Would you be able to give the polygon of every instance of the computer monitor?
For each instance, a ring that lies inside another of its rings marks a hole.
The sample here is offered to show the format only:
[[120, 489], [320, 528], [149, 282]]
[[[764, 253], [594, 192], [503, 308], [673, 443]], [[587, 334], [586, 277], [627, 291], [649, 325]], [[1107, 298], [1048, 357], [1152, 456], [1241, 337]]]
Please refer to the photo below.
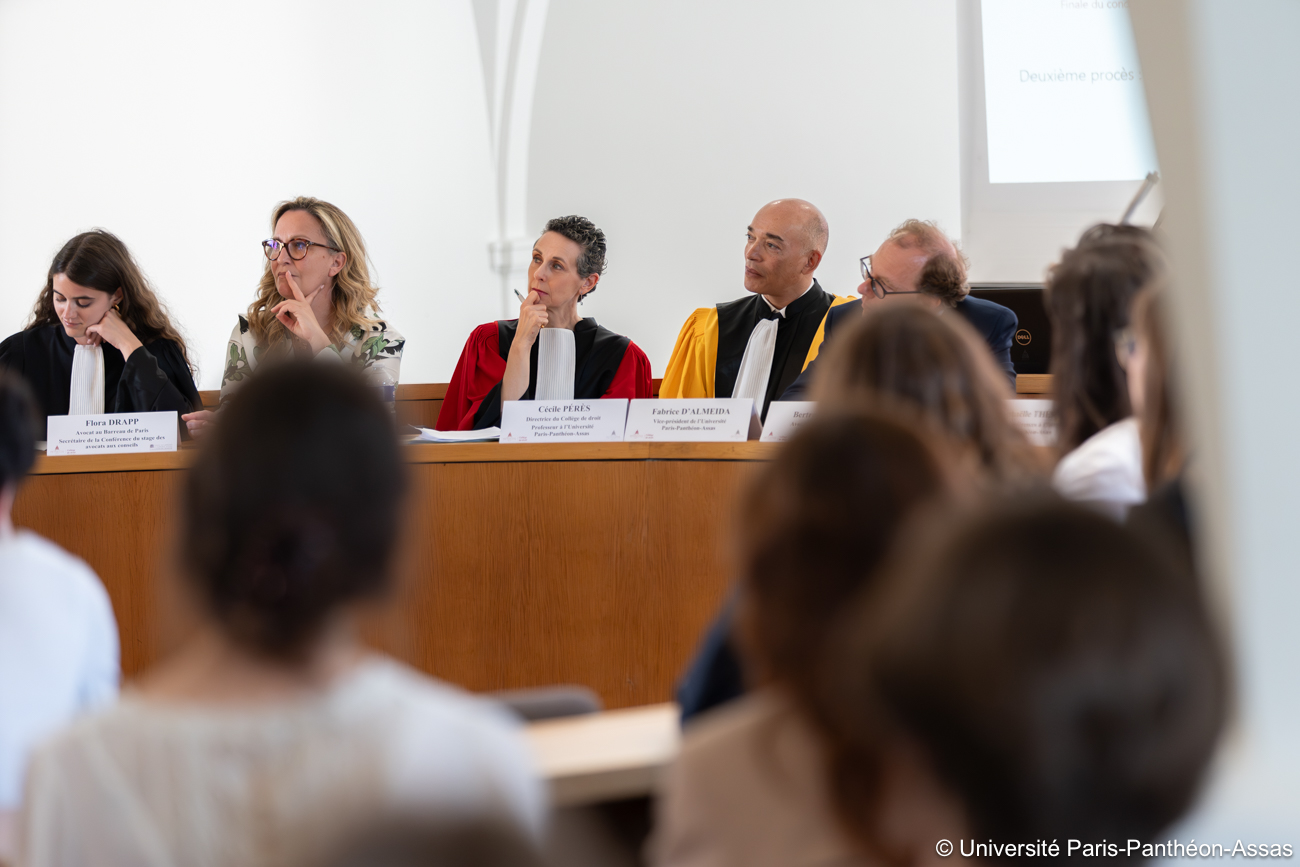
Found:
[[970, 294], [975, 297], [991, 301], [1010, 308], [1017, 316], [1019, 322], [1017, 331], [1013, 338], [1011, 356], [1017, 374], [1044, 374], [1049, 372], [1052, 336], [1050, 322], [1045, 308], [1044, 287], [1040, 284], [980, 283], [971, 285]]

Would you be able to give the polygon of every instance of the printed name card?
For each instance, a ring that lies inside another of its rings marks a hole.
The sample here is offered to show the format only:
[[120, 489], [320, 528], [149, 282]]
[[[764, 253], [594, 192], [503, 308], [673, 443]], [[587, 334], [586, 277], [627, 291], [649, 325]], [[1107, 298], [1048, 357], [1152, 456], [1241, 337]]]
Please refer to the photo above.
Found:
[[54, 456], [159, 451], [177, 451], [178, 415], [175, 411], [118, 414], [49, 416], [47, 420], [47, 455]]
[[736, 399], [639, 399], [631, 401], [627, 424], [626, 441], [687, 441], [744, 442], [750, 437], [753, 414], [753, 400], [748, 398]]
[[783, 442], [788, 440], [800, 426], [812, 418], [816, 402], [806, 401], [787, 401], [785, 402], [773, 402], [769, 405], [766, 419], [761, 436], [761, 442]]
[[1057, 421], [1053, 407], [1053, 401], [1046, 399], [1009, 399], [1009, 410], [1013, 423], [1025, 434], [1030, 443], [1036, 446], [1053, 446], [1057, 438]]
[[533, 401], [506, 401], [503, 405], [499, 443], [563, 442], [568, 441], [599, 442], [623, 441], [628, 403], [627, 399], [603, 400]]

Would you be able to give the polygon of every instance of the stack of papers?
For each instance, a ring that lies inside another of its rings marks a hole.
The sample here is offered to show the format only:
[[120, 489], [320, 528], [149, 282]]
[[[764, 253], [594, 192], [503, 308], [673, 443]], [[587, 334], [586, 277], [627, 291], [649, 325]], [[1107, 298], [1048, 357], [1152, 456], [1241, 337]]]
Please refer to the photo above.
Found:
[[420, 427], [418, 436], [414, 437], [410, 442], [417, 443], [459, 443], [497, 441], [500, 436], [500, 427], [491, 427], [479, 430], [463, 431], [441, 431]]

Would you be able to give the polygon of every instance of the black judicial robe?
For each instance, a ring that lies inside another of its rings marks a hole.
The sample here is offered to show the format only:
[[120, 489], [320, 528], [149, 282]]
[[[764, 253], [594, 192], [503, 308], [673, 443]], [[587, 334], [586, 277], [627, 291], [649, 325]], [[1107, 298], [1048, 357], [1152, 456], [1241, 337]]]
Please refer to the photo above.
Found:
[[[188, 414], [202, 405], [190, 371], [178, 346], [170, 340], [159, 339], [143, 345], [126, 360], [117, 349], [107, 342], [102, 343], [105, 369], [104, 384], [104, 412], [174, 411]], [[75, 342], [60, 325], [54, 324], [21, 331], [0, 342], [0, 366], [21, 374], [31, 387], [43, 415], [67, 415], [69, 410], [71, 374]]]
[[774, 318], [779, 324], [767, 390], [759, 413], [764, 419], [769, 404], [780, 396], [800, 374], [819, 340], [822, 323], [832, 305], [849, 299], [839, 299], [826, 292], [815, 279], [808, 291], [785, 308], [783, 316], [772, 310], [764, 298], [757, 294], [696, 311], [683, 327], [660, 388], [660, 398], [731, 397], [750, 336], [759, 321]]
[[[440, 411], [437, 426], [439, 430], [477, 430], [499, 425], [502, 411], [501, 388], [510, 350], [517, 331], [518, 320], [504, 320], [477, 327], [465, 345]], [[649, 399], [652, 395], [651, 368], [645, 353], [628, 338], [598, 325], [595, 319], [588, 317], [579, 321], [574, 328], [575, 352], [574, 399]], [[531, 348], [529, 386], [520, 399], [535, 400], [540, 339]]]

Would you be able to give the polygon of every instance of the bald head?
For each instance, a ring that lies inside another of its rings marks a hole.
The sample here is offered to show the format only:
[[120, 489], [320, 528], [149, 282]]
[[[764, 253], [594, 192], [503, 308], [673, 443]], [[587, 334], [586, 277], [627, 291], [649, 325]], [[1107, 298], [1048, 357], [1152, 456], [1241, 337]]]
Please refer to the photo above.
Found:
[[785, 227], [786, 233], [791, 240], [798, 239], [803, 243], [805, 251], [816, 251], [824, 255], [828, 243], [829, 231], [827, 220], [817, 207], [805, 200], [791, 198], [774, 200], [763, 207], [756, 216], [768, 216], [775, 222]]
[[745, 252], [745, 287], [750, 291], [763, 295], [779, 310], [802, 294], [812, 285], [814, 272], [820, 263], [828, 242], [828, 225], [820, 210], [808, 202], [797, 199], [781, 199], [769, 203], [758, 211], [748, 228]]

